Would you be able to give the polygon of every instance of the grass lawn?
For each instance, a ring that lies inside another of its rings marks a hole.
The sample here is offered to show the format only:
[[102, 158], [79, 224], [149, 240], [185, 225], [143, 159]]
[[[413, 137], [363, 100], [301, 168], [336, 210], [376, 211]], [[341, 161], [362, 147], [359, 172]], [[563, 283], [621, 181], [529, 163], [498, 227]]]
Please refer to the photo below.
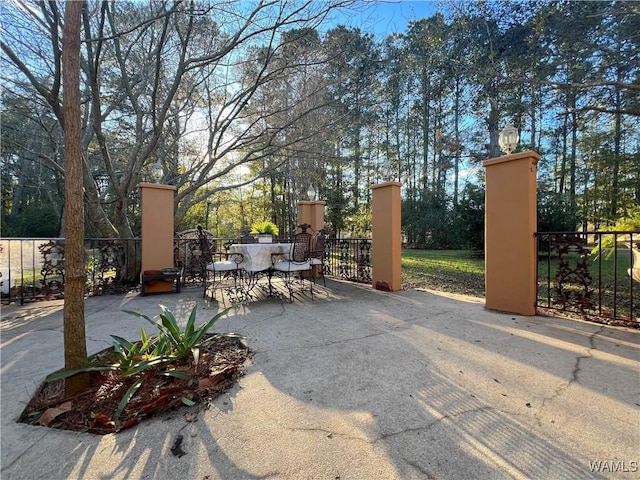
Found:
[[402, 249], [402, 272], [404, 288], [423, 288], [480, 297], [484, 297], [484, 259], [473, 255], [471, 251], [453, 250], [430, 250]]
[[[479, 258], [468, 251], [449, 251], [402, 249], [402, 272], [404, 288], [421, 288], [480, 297], [484, 297], [484, 258]], [[627, 273], [630, 263], [630, 255], [627, 247], [618, 250], [617, 269], [614, 257], [590, 255], [586, 265], [591, 279], [585, 279], [590, 288], [595, 290], [591, 296], [595, 310], [601, 309], [609, 314], [613, 311], [615, 285], [617, 312], [618, 316], [625, 317], [629, 315], [631, 289], [633, 289], [634, 317], [640, 312], [640, 285], [633, 283]], [[551, 269], [550, 277], [552, 299], [556, 294], [556, 284], [555, 277], [559, 267], [559, 260], [557, 256], [552, 256], [549, 263], [544, 259], [539, 260], [539, 306], [547, 305], [547, 271]], [[585, 292], [578, 276], [570, 275], [564, 285], [564, 292]], [[577, 269], [580, 258], [577, 254], [569, 254], [565, 257], [571, 269]], [[568, 309], [574, 310], [575, 306]]]
[[[604, 316], [612, 316], [615, 308], [616, 317], [625, 318], [630, 316], [631, 298], [633, 302], [634, 319], [640, 311], [640, 284], [633, 282], [627, 272], [631, 264], [631, 257], [629, 249], [625, 247], [619, 247], [617, 259], [613, 256], [590, 254], [585, 265], [581, 264], [581, 257], [576, 253], [570, 253], [563, 255], [569, 269], [564, 271], [566, 275], [562, 290], [573, 299], [585, 294], [588, 288], [593, 291], [589, 299], [593, 307], [586, 310], [598, 311]], [[542, 307], [555, 302], [557, 284], [556, 279], [560, 264], [558, 256], [552, 256], [549, 262], [542, 258], [538, 264], [538, 304]], [[580, 311], [578, 304], [571, 304], [567, 309], [573, 311]], [[548, 281], [551, 286], [551, 293], [547, 287]], [[583, 269], [586, 265], [588, 276]], [[556, 304], [556, 308], [561, 308], [561, 304]]]

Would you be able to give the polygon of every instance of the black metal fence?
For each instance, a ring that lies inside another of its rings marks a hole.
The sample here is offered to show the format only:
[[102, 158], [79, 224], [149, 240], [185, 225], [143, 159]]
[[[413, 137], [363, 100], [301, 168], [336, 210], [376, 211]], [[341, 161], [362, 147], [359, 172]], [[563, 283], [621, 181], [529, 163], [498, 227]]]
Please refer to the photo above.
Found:
[[[37, 300], [63, 298], [64, 288], [64, 238], [47, 239], [29, 238], [1, 238], [0, 243], [0, 290], [3, 303], [17, 302], [21, 304]], [[87, 238], [85, 242], [86, 295], [97, 295], [121, 293], [140, 288], [141, 242], [139, 238], [123, 239]], [[327, 239], [325, 247], [325, 274], [353, 281], [371, 283], [371, 239]], [[201, 241], [195, 229], [179, 233], [174, 240], [174, 265], [181, 268], [183, 285], [202, 285], [205, 259]], [[240, 241], [234, 238], [215, 238], [207, 231], [210, 251], [227, 252], [230, 245]]]
[[[38, 238], [1, 238], [0, 243], [0, 290], [3, 302], [16, 302], [23, 303], [36, 300], [62, 298], [64, 291], [65, 259], [65, 238], [44, 239]], [[86, 291], [87, 295], [96, 295], [122, 293], [138, 286], [141, 254], [139, 239], [120, 239], [93, 238], [85, 240], [85, 255]]]
[[536, 307], [543, 312], [546, 310], [580, 316], [586, 319], [597, 322], [635, 327], [640, 326], [640, 232], [629, 232], [552, 232], [536, 233], [538, 260], [537, 276], [538, 280], [537, 302]]
[[371, 283], [371, 254], [372, 242], [370, 238], [328, 238], [325, 247], [325, 275], [360, 283]]

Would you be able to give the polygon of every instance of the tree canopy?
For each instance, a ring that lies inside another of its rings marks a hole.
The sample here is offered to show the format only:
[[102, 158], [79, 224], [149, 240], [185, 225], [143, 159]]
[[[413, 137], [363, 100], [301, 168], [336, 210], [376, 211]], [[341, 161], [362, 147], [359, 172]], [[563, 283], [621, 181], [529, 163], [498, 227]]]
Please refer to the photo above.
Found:
[[[231, 236], [256, 221], [273, 220], [286, 233], [295, 224], [295, 203], [313, 196], [327, 201], [327, 218], [334, 231], [358, 236], [369, 229], [370, 185], [381, 180], [384, 164], [403, 185], [403, 229], [410, 244], [442, 248], [478, 245], [476, 216], [482, 213], [483, 160], [499, 155], [498, 133], [508, 121], [517, 127], [521, 138], [520, 148], [539, 151], [540, 223], [551, 226], [605, 225], [614, 222], [640, 202], [640, 60], [640, 6], [631, 1], [450, 2], [430, 17], [410, 22], [405, 31], [379, 38], [358, 28], [335, 24], [330, 14], [350, 8], [363, 8], [361, 2], [234, 2], [210, 0], [193, 2], [88, 2], [82, 18], [81, 80], [84, 195], [88, 234], [104, 237], [134, 237], [139, 231], [139, 182], [150, 180], [153, 165], [163, 166], [164, 182], [176, 185], [175, 213], [178, 229], [205, 225], [221, 236]], [[61, 62], [64, 3], [23, 1], [3, 5], [4, 32], [0, 44], [4, 56], [2, 114], [2, 228], [17, 235], [33, 235], [20, 220], [36, 214], [37, 204], [48, 204], [51, 230], [61, 229], [64, 158], [62, 153]]]

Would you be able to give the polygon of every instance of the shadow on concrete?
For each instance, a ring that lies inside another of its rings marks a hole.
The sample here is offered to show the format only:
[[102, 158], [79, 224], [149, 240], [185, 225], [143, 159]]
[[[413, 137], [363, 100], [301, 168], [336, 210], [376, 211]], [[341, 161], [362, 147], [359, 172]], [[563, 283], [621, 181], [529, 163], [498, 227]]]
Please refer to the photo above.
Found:
[[[326, 289], [319, 285], [313, 300], [303, 298], [292, 304], [270, 300], [246, 304], [218, 323], [215, 330], [244, 332], [257, 355], [235, 388], [198, 410], [195, 421], [187, 422], [182, 409], [118, 434], [103, 437], [16, 424], [15, 420], [45, 375], [63, 366], [61, 305], [35, 305], [2, 312], [2, 478], [403, 478], [600, 478], [588, 468], [590, 460], [634, 461], [637, 443], [638, 332], [561, 319], [513, 316], [486, 311], [477, 300], [418, 291], [390, 293], [374, 292], [368, 287], [329, 281]], [[108, 347], [110, 333], [134, 339], [145, 322], [119, 311], [126, 308], [157, 317], [162, 303], [184, 320], [195, 304], [202, 323], [225, 305], [203, 300], [201, 289], [186, 290], [178, 295], [98, 297], [86, 301], [88, 353]], [[179, 459], [169, 451], [180, 434], [187, 454]]]

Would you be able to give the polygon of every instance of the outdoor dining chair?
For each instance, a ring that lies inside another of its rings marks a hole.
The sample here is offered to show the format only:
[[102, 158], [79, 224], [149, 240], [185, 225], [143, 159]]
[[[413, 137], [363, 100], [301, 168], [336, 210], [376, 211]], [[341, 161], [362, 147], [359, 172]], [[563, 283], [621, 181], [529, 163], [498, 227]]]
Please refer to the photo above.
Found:
[[202, 227], [198, 226], [198, 237], [204, 265], [203, 272], [204, 286], [203, 297], [207, 298], [207, 292], [211, 291], [211, 301], [215, 298], [216, 290], [225, 289], [232, 299], [240, 301], [244, 298], [244, 291], [242, 281], [243, 277], [241, 264], [244, 259], [243, 255], [239, 253], [221, 252], [212, 251], [210, 243]]
[[310, 263], [313, 270], [312, 275], [315, 281], [316, 276], [322, 276], [324, 286], [326, 286], [325, 271], [325, 258], [326, 236], [325, 231], [321, 230], [313, 234], [311, 241], [311, 250], [309, 256]]
[[243, 270], [240, 265], [243, 260], [243, 255], [238, 253], [231, 253], [215, 252], [211, 262], [207, 263], [206, 268], [204, 291], [203, 295], [206, 299], [207, 292], [210, 291], [212, 301], [215, 297], [215, 291], [223, 289], [228, 293], [232, 300], [242, 301], [245, 296], [245, 290], [243, 284]]
[[272, 267], [274, 274], [281, 276], [287, 289], [288, 289], [290, 302], [293, 302], [293, 297], [296, 287], [296, 280], [299, 280], [302, 289], [304, 289], [305, 276], [309, 281], [311, 295], [313, 298], [313, 284], [311, 276], [311, 271], [310, 250], [312, 234], [304, 230], [294, 235], [290, 250], [288, 254], [272, 254]]

